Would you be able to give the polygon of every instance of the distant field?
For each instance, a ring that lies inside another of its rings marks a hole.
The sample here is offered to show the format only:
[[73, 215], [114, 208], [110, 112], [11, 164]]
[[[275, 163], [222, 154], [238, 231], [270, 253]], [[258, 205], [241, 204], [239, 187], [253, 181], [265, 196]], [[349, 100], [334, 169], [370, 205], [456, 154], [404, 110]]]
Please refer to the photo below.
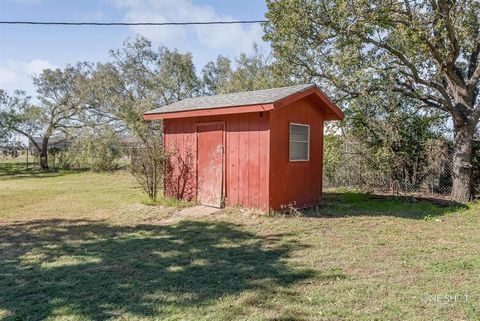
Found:
[[212, 216], [170, 224], [165, 221], [177, 212], [177, 202], [161, 200], [164, 205], [148, 206], [142, 193], [129, 173], [121, 171], [110, 174], [96, 174], [85, 171], [65, 171], [46, 173], [25, 169], [22, 164], [0, 161], [0, 320], [353, 320], [480, 320], [480, 234], [479, 205], [462, 206], [442, 203], [435, 205], [427, 201], [382, 198], [348, 191], [331, 191], [325, 194], [325, 204], [317, 210], [304, 211], [290, 215], [266, 214], [239, 208], [226, 209]]

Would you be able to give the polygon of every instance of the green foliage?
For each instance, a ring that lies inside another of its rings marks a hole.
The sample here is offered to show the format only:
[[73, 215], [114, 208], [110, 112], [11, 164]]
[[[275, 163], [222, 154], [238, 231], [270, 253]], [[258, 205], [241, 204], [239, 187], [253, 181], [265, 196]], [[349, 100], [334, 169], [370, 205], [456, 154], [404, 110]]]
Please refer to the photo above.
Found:
[[[466, 96], [477, 97], [478, 79], [480, 72], [477, 61], [480, 45], [480, 2], [471, 0], [439, 3], [423, 0], [405, 2], [378, 0], [374, 1], [320, 0], [273, 0], [267, 1], [269, 22], [265, 26], [265, 38], [271, 42], [278, 61], [290, 75], [303, 80], [314, 80], [322, 84], [324, 88], [333, 89], [330, 93], [338, 99], [383, 93], [400, 92], [407, 97], [415, 99], [420, 105], [447, 110], [455, 116], [459, 113], [458, 98], [451, 92], [457, 85], [467, 90]], [[472, 113], [476, 108], [474, 99], [467, 103], [465, 112]]]
[[229, 58], [219, 55], [215, 61], [211, 61], [206, 64], [202, 70], [203, 93], [212, 95], [217, 94], [221, 94], [226, 92], [227, 84], [231, 81], [233, 72], [231, 60]]
[[[40, 157], [40, 164], [43, 169], [48, 169], [48, 141], [53, 134], [59, 131], [66, 131], [71, 128], [81, 126], [81, 119], [85, 107], [79, 98], [78, 91], [78, 85], [88, 74], [89, 65], [85, 63], [79, 63], [74, 66], [68, 66], [63, 69], [45, 69], [38, 75], [34, 77], [33, 81], [38, 93], [39, 104], [32, 104], [29, 97], [18, 91], [12, 96], [8, 96], [4, 92], [0, 93], [0, 127], [4, 127], [8, 131], [23, 135], [31, 142], [36, 149]], [[33, 136], [43, 137], [40, 145]]]
[[152, 201], [157, 199], [158, 188], [163, 175], [162, 122], [144, 122], [143, 113], [167, 104], [196, 95], [200, 92], [201, 82], [197, 76], [191, 53], [182, 53], [162, 47], [157, 50], [153, 49], [151, 42], [144, 38], [138, 36], [135, 40], [126, 40], [122, 49], [111, 51], [113, 62], [102, 64], [98, 64], [90, 79], [83, 84], [82, 96], [92, 107], [96, 116], [105, 121], [109, 122], [111, 127], [118, 131], [125, 131], [133, 134], [139, 142], [135, 149], [132, 170], [133, 175]]
[[270, 66], [269, 65], [269, 57], [264, 55], [257, 47], [254, 47], [254, 52], [250, 55], [242, 53], [236, 60], [236, 67], [229, 82], [225, 84], [223, 91], [228, 92], [238, 92], [271, 88], [276, 86], [275, 80]]
[[0, 134], [4, 139], [15, 133], [24, 135], [28, 138], [38, 133], [42, 129], [44, 114], [41, 108], [38, 106], [31, 104], [30, 97], [21, 91], [16, 91], [11, 95], [0, 89]]
[[[344, 122], [345, 129], [335, 134], [325, 136], [324, 173], [327, 183], [333, 186], [355, 186], [367, 189], [386, 189], [393, 192], [404, 191], [417, 191], [421, 188], [428, 187], [432, 193], [439, 182], [433, 180], [442, 176], [446, 166], [447, 156], [449, 149], [446, 139], [439, 135], [438, 130], [442, 128], [440, 123], [442, 119], [436, 116], [418, 115], [413, 114], [406, 110], [396, 109], [379, 117], [368, 117], [359, 110], [352, 108], [349, 112], [350, 117]], [[447, 186], [442, 186], [442, 190], [435, 191], [444, 193], [450, 190]]]
[[342, 162], [344, 156], [341, 151], [342, 137], [335, 135], [324, 135], [324, 156], [323, 173], [326, 179], [330, 182], [334, 182], [337, 175], [337, 170], [343, 165]]
[[[357, 1], [341, 0], [269, 0], [267, 17], [269, 22], [265, 24], [265, 39], [271, 42], [280, 71], [300, 81], [315, 81], [337, 102], [342, 104], [345, 109], [356, 108], [367, 116], [382, 121], [381, 100], [390, 108], [409, 108], [410, 112], [423, 110], [428, 117], [430, 113], [445, 114], [452, 118], [455, 135], [453, 150], [453, 180], [452, 197], [461, 202], [467, 202], [471, 196], [471, 146], [480, 117], [480, 3], [475, 0], [449, 1], [437, 1], [419, 0], [414, 1], [362, 0]], [[377, 132], [377, 127], [369, 126], [372, 133]], [[411, 150], [405, 153], [416, 153]]]
[[218, 94], [247, 91], [258, 90], [289, 85], [288, 77], [277, 72], [271, 56], [264, 53], [254, 44], [253, 53], [249, 54], [241, 53], [234, 63], [235, 68], [232, 67], [232, 62], [228, 58], [220, 56], [214, 61], [210, 62], [203, 68], [202, 73], [204, 92], [208, 94]]
[[201, 84], [196, 74], [195, 66], [193, 62], [193, 57], [191, 53], [179, 53], [177, 49], [171, 50], [163, 47], [159, 50], [156, 62], [158, 67], [158, 69], [153, 80], [155, 87], [159, 92], [160, 104], [168, 104], [190, 97], [198, 95]]
[[118, 159], [122, 156], [121, 149], [121, 145], [117, 135], [109, 129], [105, 129], [101, 131], [97, 130], [92, 132], [90, 131], [83, 131], [75, 138], [73, 143], [69, 150], [69, 159], [68, 163], [74, 164], [78, 167], [85, 168], [89, 168], [95, 172], [104, 172], [114, 170], [118, 168]]
[[340, 130], [331, 135], [325, 135], [325, 176], [328, 182], [335, 186], [350, 183], [356, 186], [367, 188], [380, 188], [417, 190], [421, 185], [425, 185], [430, 178], [440, 176], [444, 168], [448, 150], [445, 137], [449, 132], [445, 125], [445, 114], [437, 111], [426, 112], [416, 109], [416, 103], [397, 94], [393, 94], [388, 97], [384, 95], [372, 96], [362, 96], [349, 102], [349, 107], [346, 111], [346, 119], [342, 122]]
[[144, 122], [143, 113], [147, 111], [194, 95], [199, 92], [200, 82], [196, 74], [191, 53], [181, 54], [176, 49], [172, 51], [164, 47], [154, 50], [150, 41], [141, 37], [131, 40], [126, 40], [122, 49], [111, 50], [112, 62], [97, 65], [92, 74], [91, 78], [82, 84], [81, 96], [84, 101], [88, 103], [95, 115], [94, 122], [103, 121], [108, 123], [117, 130], [126, 130], [133, 134], [142, 141], [146, 140], [152, 134], [152, 130], [158, 130], [160, 124], [156, 122]]

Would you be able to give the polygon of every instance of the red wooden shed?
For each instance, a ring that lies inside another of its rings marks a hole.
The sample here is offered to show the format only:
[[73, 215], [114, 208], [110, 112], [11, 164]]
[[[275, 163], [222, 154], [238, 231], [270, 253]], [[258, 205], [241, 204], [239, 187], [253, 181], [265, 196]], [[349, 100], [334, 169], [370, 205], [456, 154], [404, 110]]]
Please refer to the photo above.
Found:
[[162, 119], [164, 123], [164, 148], [171, 156], [164, 185], [166, 194], [176, 198], [196, 201], [197, 203], [216, 207], [237, 205], [265, 210], [281, 210], [291, 206], [297, 208], [310, 206], [320, 202], [322, 195], [323, 129], [324, 121], [344, 119], [342, 111], [333, 103], [314, 85], [299, 85], [287, 87], [220, 95], [190, 98], [144, 113], [144, 120], [153, 120]]

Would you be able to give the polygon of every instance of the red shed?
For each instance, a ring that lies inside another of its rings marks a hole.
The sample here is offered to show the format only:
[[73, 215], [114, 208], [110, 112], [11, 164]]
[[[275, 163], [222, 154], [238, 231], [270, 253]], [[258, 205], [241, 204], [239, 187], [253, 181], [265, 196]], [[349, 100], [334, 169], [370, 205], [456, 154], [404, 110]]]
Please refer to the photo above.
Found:
[[164, 123], [164, 148], [171, 155], [164, 186], [166, 195], [182, 199], [195, 201], [200, 204], [218, 207], [238, 205], [266, 210], [271, 209], [280, 210], [290, 206], [298, 208], [310, 206], [318, 203], [322, 196], [323, 132], [324, 121], [344, 119], [342, 111], [333, 103], [314, 85], [299, 85], [287, 87], [203, 97], [190, 98], [144, 113], [144, 120], [153, 120], [162, 119]]

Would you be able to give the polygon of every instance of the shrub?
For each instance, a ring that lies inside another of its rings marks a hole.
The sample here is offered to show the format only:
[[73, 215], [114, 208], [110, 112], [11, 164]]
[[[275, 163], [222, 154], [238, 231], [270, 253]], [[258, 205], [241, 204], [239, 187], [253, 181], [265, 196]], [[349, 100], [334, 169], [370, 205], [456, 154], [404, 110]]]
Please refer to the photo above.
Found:
[[101, 130], [103, 131], [87, 132], [83, 133], [75, 139], [71, 148], [70, 149], [71, 160], [79, 167], [86, 167], [95, 172], [113, 171], [119, 167], [117, 161], [122, 155], [120, 142], [116, 134], [111, 130]]
[[163, 177], [164, 164], [165, 160], [162, 143], [161, 136], [153, 135], [143, 139], [143, 143], [137, 148], [133, 152], [131, 171], [132, 174], [153, 203], [157, 202], [158, 190], [159, 186], [162, 181]]

